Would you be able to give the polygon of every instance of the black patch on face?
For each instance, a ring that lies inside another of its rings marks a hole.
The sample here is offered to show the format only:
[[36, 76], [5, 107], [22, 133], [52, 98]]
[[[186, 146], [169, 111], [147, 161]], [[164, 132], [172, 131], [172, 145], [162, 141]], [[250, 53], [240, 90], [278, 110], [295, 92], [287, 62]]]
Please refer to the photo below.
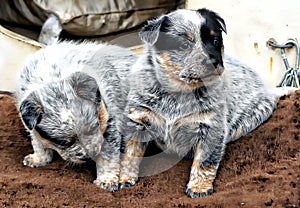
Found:
[[68, 138], [57, 137], [53, 135], [50, 134], [41, 128], [42, 127], [36, 126], [35, 130], [40, 134], [40, 136], [47, 140], [51, 141], [56, 147], [63, 150], [68, 148], [72, 146], [76, 141], [76, 136], [68, 136]]
[[223, 67], [222, 54], [223, 41], [222, 36], [222, 31], [226, 32], [225, 23], [223, 19], [215, 13], [206, 9], [200, 9], [196, 11], [199, 12], [201, 16], [205, 18], [205, 21], [201, 27], [200, 31], [201, 33], [201, 39], [203, 43], [203, 47], [205, 48], [211, 59], [211, 63], [216, 67], [220, 64]]

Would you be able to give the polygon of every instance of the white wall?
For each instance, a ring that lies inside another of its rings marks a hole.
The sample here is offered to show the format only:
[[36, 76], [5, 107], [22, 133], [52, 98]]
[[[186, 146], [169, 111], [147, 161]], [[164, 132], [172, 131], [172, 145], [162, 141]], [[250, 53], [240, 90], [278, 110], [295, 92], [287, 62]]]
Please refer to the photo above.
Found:
[[[225, 53], [238, 57], [252, 67], [258, 70], [269, 86], [276, 86], [280, 81], [285, 71], [285, 69], [279, 49], [273, 50], [266, 46], [266, 42], [271, 38], [273, 38], [279, 43], [284, 43], [290, 38], [300, 38], [300, 0], [294, 0], [283, 1], [277, 0], [218, 0], [188, 0], [187, 5], [187, 9], [197, 9], [205, 7], [216, 12], [225, 20], [227, 27], [227, 35], [224, 36]], [[294, 66], [295, 54], [295, 49], [291, 49], [288, 54], [290, 65]]]
[[19, 72], [24, 64], [28, 57], [43, 46], [43, 45], [30, 39], [24, 37], [7, 30], [0, 26], [0, 91], [5, 91], [14, 92], [16, 87], [16, 82]]

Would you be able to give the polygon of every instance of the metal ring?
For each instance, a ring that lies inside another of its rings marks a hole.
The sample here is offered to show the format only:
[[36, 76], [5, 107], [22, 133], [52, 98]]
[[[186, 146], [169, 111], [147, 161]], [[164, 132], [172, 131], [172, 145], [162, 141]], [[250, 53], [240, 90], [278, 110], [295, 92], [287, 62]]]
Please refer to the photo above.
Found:
[[278, 44], [272, 41], [268, 41], [268, 45], [272, 46], [270, 47], [281, 48], [289, 48], [293, 47], [293, 44], [291, 43], [283, 44], [285, 45]]

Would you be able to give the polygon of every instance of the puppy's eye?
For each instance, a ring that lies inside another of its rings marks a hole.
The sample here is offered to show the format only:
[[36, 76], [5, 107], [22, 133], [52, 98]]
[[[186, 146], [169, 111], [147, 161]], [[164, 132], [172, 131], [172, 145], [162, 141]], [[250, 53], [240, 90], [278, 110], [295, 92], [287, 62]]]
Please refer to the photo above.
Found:
[[213, 41], [214, 46], [218, 47], [220, 44], [219, 40], [215, 39]]
[[77, 138], [76, 136], [67, 136], [69, 137], [61, 138], [57, 144], [60, 147], [58, 148], [65, 149], [66, 149], [70, 147], [76, 142]]

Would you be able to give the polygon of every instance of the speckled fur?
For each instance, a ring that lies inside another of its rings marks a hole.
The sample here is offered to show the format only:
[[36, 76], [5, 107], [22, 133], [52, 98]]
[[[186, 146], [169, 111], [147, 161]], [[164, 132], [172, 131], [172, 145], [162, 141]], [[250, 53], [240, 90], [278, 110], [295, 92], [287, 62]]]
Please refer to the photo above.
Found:
[[[153, 140], [165, 151], [175, 152], [183, 157], [189, 153], [194, 154], [194, 160], [189, 181], [186, 192], [188, 196], [195, 198], [212, 194], [215, 176], [227, 143], [231, 142], [250, 132], [270, 117], [277, 104], [277, 95], [267, 89], [253, 69], [230, 57], [223, 57], [222, 31], [227, 32], [224, 20], [212, 11], [202, 9], [197, 11], [191, 10], [178, 10], [149, 22], [140, 33], [141, 38], [145, 43], [144, 55], [139, 58], [132, 71], [131, 88], [125, 113], [128, 117], [122, 122], [125, 129], [126, 140], [128, 144], [126, 153], [144, 150], [148, 142]], [[125, 155], [121, 169], [121, 187], [134, 185], [138, 177], [138, 167], [128, 168], [129, 155]], [[137, 159], [131, 159], [133, 165], [138, 165]], [[130, 174], [128, 169], [136, 171]]]
[[96, 162], [97, 170], [97, 178], [93, 183], [112, 192], [118, 189], [119, 176], [121, 133], [119, 127], [120, 117], [124, 109], [128, 87], [123, 81], [126, 77], [130, 68], [136, 60], [136, 56], [128, 50], [115, 46], [98, 43], [61, 42], [44, 48], [32, 56], [21, 72], [16, 92], [17, 105], [24, 124], [30, 133], [34, 152], [24, 158], [24, 165], [35, 167], [43, 166], [52, 161], [53, 150], [57, 151], [64, 160], [80, 164], [90, 158]]

